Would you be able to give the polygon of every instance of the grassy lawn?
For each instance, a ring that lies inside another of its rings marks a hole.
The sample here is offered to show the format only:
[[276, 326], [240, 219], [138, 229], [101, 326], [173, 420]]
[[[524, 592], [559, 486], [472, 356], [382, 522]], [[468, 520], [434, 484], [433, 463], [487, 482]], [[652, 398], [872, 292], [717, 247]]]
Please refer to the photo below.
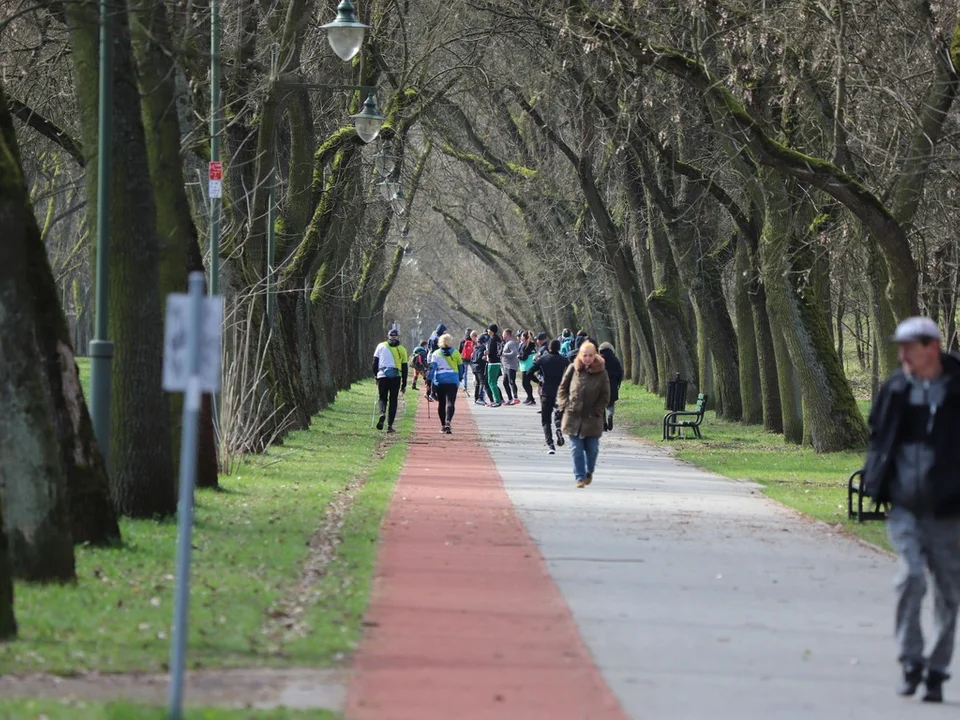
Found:
[[[817, 455], [810, 447], [800, 447], [784, 443], [781, 436], [764, 433], [761, 426], [749, 426], [719, 420], [709, 411], [702, 426], [703, 440], [686, 439], [670, 441], [678, 458], [703, 468], [732, 478], [752, 480], [763, 484], [769, 496], [819, 520], [836, 525], [871, 542], [888, 547], [884, 524], [876, 522], [860, 524], [847, 519], [846, 483], [848, 476], [862, 465], [863, 453], [843, 452]], [[616, 415], [638, 435], [662, 444], [663, 399], [635, 386], [626, 384], [622, 389]], [[867, 413], [869, 401], [860, 401], [861, 412]]]
[[[375, 452], [381, 435], [370, 428], [370, 410], [375, 390], [373, 383], [360, 383], [339, 395], [336, 403], [316, 417], [309, 429], [291, 434], [264, 458], [253, 458], [233, 475], [221, 478], [221, 491], [198, 491], [192, 568], [188, 663], [190, 668], [274, 665], [331, 665], [356, 646], [366, 605], [381, 518], [405, 455], [406, 444], [394, 444], [382, 459]], [[104, 672], [166, 670], [174, 584], [175, 522], [124, 520], [122, 526], [124, 545], [118, 549], [77, 549], [77, 584], [64, 587], [17, 585], [15, 603], [21, 638], [0, 647], [0, 673], [20, 674], [37, 671], [66, 674], [95, 669]], [[331, 501], [353, 478], [369, 476], [344, 518], [343, 539], [328, 570], [303, 605], [304, 636], [268, 637], [262, 632], [274, 605], [296, 586], [309, 543]], [[408, 437], [414, 413], [411, 409], [399, 424], [398, 441]]]
[[[154, 708], [126, 703], [112, 703], [106, 704], [74, 701], [32, 700], [0, 700], [0, 720], [167, 720], [165, 708]], [[185, 720], [335, 720], [335, 714], [320, 710], [294, 711], [283, 709], [267, 711], [187, 708], [184, 714]]]

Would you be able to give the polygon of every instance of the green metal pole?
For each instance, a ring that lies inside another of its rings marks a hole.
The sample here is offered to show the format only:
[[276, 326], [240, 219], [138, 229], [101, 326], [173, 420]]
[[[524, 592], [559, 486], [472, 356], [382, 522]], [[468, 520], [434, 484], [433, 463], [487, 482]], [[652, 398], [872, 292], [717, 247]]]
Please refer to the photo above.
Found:
[[[210, 0], [211, 16], [211, 63], [210, 150], [210, 161], [220, 162], [220, 110], [221, 78], [221, 59], [220, 50], [221, 42], [220, 11], [220, 0]], [[220, 253], [220, 219], [221, 201], [219, 197], [212, 197], [210, 201], [210, 266], [209, 295], [219, 295]]]
[[[210, 100], [210, 162], [220, 162], [221, 61], [221, 31], [220, 0], [210, 0], [211, 22], [211, 77]], [[210, 197], [210, 219], [209, 228], [210, 262], [209, 295], [215, 296], [220, 294], [220, 231], [221, 197]], [[212, 398], [212, 414], [214, 423], [219, 426], [221, 403], [221, 396], [219, 390]]]
[[108, 336], [108, 284], [109, 280], [111, 159], [112, 150], [113, 44], [113, 13], [115, 9], [110, 7], [110, 0], [100, 0], [99, 96], [98, 119], [99, 124], [97, 170], [98, 174], [95, 314], [94, 339], [88, 344], [91, 358], [91, 414], [95, 435], [106, 464], [109, 469], [110, 441], [111, 367], [114, 347]]
[[[275, 319], [276, 303], [274, 269], [275, 257], [275, 215], [276, 199], [277, 165], [276, 136], [272, 145], [271, 172], [268, 201], [267, 232], [267, 270], [266, 274], [267, 306], [267, 312], [269, 327], [272, 332], [275, 328]], [[275, 44], [271, 53], [271, 81], [276, 77], [278, 57], [278, 50]]]
[[274, 147], [274, 163], [271, 172], [269, 195], [267, 242], [267, 273], [266, 277], [267, 287], [267, 311], [269, 326], [272, 332], [275, 328], [276, 294], [274, 273], [275, 253], [275, 199], [277, 175], [276, 162], [276, 151]]

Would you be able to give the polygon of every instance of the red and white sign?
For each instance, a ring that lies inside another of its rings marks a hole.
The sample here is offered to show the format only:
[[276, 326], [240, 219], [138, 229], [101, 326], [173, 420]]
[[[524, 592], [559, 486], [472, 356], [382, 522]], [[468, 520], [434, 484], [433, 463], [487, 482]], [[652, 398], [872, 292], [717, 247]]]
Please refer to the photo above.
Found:
[[209, 180], [214, 181], [222, 181], [223, 163], [218, 161], [216, 162], [209, 162]]

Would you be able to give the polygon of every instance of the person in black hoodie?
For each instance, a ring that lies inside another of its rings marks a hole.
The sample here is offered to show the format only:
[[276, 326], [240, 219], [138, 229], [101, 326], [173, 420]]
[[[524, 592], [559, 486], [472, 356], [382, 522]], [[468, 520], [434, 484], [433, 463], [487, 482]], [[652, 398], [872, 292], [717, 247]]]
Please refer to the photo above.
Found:
[[499, 386], [499, 379], [502, 374], [501, 354], [503, 346], [503, 340], [499, 333], [498, 324], [491, 324], [488, 329], [488, 340], [486, 350], [487, 372], [487, 381], [488, 389], [491, 394], [492, 407], [500, 407], [502, 403], [502, 397]]
[[604, 342], [599, 347], [599, 354], [603, 357], [610, 384], [610, 403], [606, 410], [605, 430], [609, 431], [613, 430], [615, 405], [619, 398], [619, 390], [623, 379], [624, 373], [622, 363], [616, 355], [615, 350], [612, 344], [608, 342]]
[[540, 378], [541, 400], [541, 422], [545, 440], [548, 448], [548, 454], [555, 455], [555, 447], [553, 429], [553, 418], [559, 386], [569, 365], [567, 358], [560, 353], [561, 345], [559, 340], [554, 339], [549, 344], [547, 352], [535, 361], [532, 370]]
[[[943, 702], [942, 685], [947, 679], [955, 641], [957, 616], [960, 605], [960, 442], [960, 359], [941, 350], [942, 335], [935, 321], [916, 316], [900, 322], [891, 341], [898, 343], [898, 356], [901, 366], [880, 388], [874, 400], [869, 418], [869, 438], [863, 481], [866, 494], [879, 503], [891, 502], [887, 532], [900, 560], [897, 580], [896, 635], [904, 675], [897, 693], [913, 696], [921, 682], [926, 681], [925, 702]], [[924, 640], [921, 628], [921, 608], [927, 587], [927, 568], [932, 576], [935, 593], [933, 630], [934, 640], [928, 657], [924, 659]]]

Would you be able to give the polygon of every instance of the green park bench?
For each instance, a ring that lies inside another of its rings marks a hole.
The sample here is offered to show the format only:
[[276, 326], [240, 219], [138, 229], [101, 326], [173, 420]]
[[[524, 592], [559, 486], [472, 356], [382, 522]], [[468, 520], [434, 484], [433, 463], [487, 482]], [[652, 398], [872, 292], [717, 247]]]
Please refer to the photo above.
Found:
[[702, 439], [700, 428], [704, 417], [708, 395], [701, 393], [698, 397], [695, 409], [691, 411], [679, 410], [668, 412], [663, 419], [663, 440], [682, 438], [684, 428], [691, 428], [696, 439]]
[[[847, 483], [848, 491], [848, 518], [862, 522], [874, 520], [885, 520], [890, 509], [888, 503], [877, 503], [866, 496], [863, 481], [864, 469], [859, 469], [850, 476]], [[865, 503], [872, 503], [872, 509], [864, 509]]]

